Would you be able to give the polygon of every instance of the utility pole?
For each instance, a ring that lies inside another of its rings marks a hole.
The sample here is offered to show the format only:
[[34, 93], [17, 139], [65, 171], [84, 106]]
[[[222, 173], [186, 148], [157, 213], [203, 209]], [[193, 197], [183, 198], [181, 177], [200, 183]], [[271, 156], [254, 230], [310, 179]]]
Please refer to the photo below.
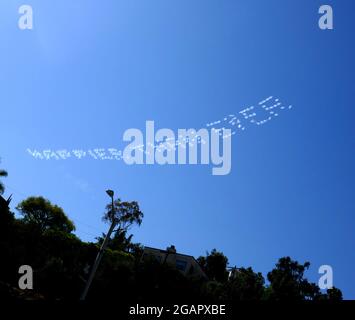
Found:
[[107, 190], [106, 193], [111, 197], [112, 203], [112, 212], [111, 210], [112, 218], [112, 222], [108, 232], [101, 246], [96, 258], [85, 287], [80, 298], [83, 302], [86, 298], [89, 289], [94, 278], [96, 272], [101, 260], [107, 245], [111, 235], [116, 225], [115, 215], [114, 200], [114, 191], [110, 190]]

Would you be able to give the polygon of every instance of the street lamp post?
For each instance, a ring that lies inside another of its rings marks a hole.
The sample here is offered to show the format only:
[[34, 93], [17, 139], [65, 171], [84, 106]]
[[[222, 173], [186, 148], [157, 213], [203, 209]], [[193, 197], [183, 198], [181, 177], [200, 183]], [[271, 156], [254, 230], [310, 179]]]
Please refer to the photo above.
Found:
[[112, 212], [111, 210], [112, 218], [112, 222], [109, 230], [103, 242], [97, 255], [85, 287], [80, 298], [81, 301], [85, 300], [89, 289], [93, 280], [98, 267], [102, 258], [104, 252], [108, 243], [108, 242], [116, 224], [115, 218], [114, 215], [115, 211], [114, 204], [114, 191], [110, 190], [105, 191], [110, 197], [112, 201]]

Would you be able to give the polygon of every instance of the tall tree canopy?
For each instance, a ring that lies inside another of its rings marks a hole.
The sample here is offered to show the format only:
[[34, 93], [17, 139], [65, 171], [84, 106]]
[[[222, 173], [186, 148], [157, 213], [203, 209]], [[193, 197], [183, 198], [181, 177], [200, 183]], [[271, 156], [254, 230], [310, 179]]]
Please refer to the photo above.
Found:
[[290, 300], [294, 301], [301, 300], [342, 300], [342, 294], [340, 290], [334, 287], [332, 289], [328, 289], [326, 294], [322, 294], [318, 286], [314, 283], [308, 281], [304, 276], [305, 271], [310, 267], [310, 263], [308, 262], [301, 264], [289, 257], [282, 257], [278, 262], [273, 270], [267, 274], [267, 277], [270, 282], [270, 286], [268, 289], [268, 298], [275, 300]]
[[197, 260], [200, 265], [205, 272], [209, 279], [214, 280], [221, 282], [227, 281], [228, 277], [228, 273], [226, 269], [228, 263], [228, 259], [222, 252], [218, 252], [215, 248], [210, 252], [212, 253], [207, 253], [206, 257], [200, 256]]
[[224, 298], [238, 301], [242, 301], [261, 300], [264, 294], [264, 278], [260, 272], [256, 273], [251, 267], [247, 268], [240, 268], [233, 270], [231, 277], [226, 285], [226, 289]]
[[23, 217], [22, 221], [26, 223], [33, 224], [39, 227], [42, 232], [46, 230], [55, 230], [70, 233], [75, 230], [75, 225], [66, 215], [61, 207], [54, 205], [48, 200], [42, 197], [29, 197], [18, 204], [16, 208], [21, 213]]
[[303, 300], [305, 293], [309, 288], [309, 283], [304, 277], [304, 272], [309, 268], [310, 264], [309, 262], [305, 262], [304, 264], [300, 264], [289, 257], [282, 257], [278, 262], [275, 267], [272, 271], [268, 273], [267, 277], [270, 282], [270, 297], [276, 300]]
[[136, 224], [139, 226], [141, 225], [144, 215], [140, 210], [138, 203], [137, 201], [129, 202], [123, 202], [119, 198], [114, 201], [114, 209], [112, 212], [112, 205], [111, 203], [106, 206], [107, 212], [104, 214], [103, 219], [104, 221], [109, 222], [115, 221], [118, 227], [117, 233], [126, 232], [132, 225]]
[[[5, 189], [4, 185], [0, 180], [0, 195], [2, 195], [4, 193]], [[7, 177], [8, 173], [4, 170], [0, 169], [0, 177]]]

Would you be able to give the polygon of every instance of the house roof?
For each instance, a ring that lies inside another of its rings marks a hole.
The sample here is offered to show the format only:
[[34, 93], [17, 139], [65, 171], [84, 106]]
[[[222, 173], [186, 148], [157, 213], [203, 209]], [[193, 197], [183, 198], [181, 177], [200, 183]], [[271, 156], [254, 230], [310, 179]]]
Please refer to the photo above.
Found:
[[[170, 254], [173, 252], [166, 250], [157, 248], [146, 246], [143, 247], [145, 248], [155, 250], [156, 250], [162, 253], [170, 253]], [[180, 253], [178, 252], [173, 253], [179, 255], [187, 257], [189, 257], [195, 260], [196, 260], [193, 256], [185, 254]]]
[[201, 267], [198, 262], [195, 258], [194, 256], [189, 255], [176, 252], [172, 253], [171, 251], [157, 248], [146, 246], [144, 246], [144, 249], [148, 249], [152, 250], [157, 251], [160, 253], [167, 254], [172, 254], [182, 256], [191, 259], [196, 263], [204, 277], [207, 278], [208, 278], [207, 276]]

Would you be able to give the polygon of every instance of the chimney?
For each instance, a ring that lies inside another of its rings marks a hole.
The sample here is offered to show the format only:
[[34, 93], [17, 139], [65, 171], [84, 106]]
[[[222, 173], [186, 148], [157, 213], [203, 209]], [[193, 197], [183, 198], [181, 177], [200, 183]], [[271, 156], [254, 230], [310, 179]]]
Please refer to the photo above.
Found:
[[176, 249], [174, 245], [171, 245], [169, 248], [168, 246], [166, 251], [169, 253], [176, 253]]

